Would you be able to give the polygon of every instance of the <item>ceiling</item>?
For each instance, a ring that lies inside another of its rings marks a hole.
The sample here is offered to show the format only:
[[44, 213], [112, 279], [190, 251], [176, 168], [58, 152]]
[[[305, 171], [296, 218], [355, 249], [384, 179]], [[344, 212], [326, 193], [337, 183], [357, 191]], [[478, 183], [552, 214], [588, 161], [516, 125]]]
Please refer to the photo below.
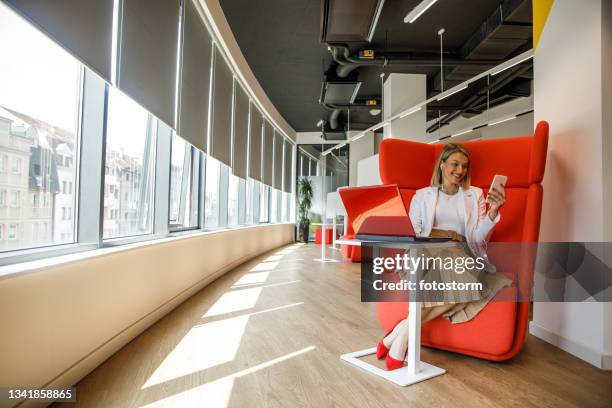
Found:
[[[317, 121], [330, 118], [330, 110], [319, 103], [324, 74], [334, 63], [326, 44], [321, 43], [322, 0], [219, 0], [222, 8], [239, 45], [254, 74], [278, 110], [296, 131], [317, 131]], [[468, 59], [472, 58], [502, 61], [531, 47], [531, 0], [472, 0], [468, 1], [450, 0], [439, 0], [413, 24], [403, 24], [403, 17], [418, 4], [421, 0], [385, 0], [371, 43], [349, 44], [350, 52], [373, 48], [377, 52], [395, 52], [432, 53], [439, 56], [440, 39], [437, 33], [440, 28], [445, 28], [444, 49], [448, 55]], [[436, 94], [438, 87], [440, 68], [391, 63], [385, 66], [362, 66], [357, 69], [361, 86], [357, 98], [381, 97], [380, 72], [420, 73], [428, 75], [428, 95]], [[445, 89], [490, 67], [490, 66], [471, 66], [445, 69]], [[372, 116], [367, 109], [351, 109], [351, 129], [363, 129], [380, 121], [380, 115]], [[492, 16], [500, 12], [502, 3], [506, 10], [513, 10], [502, 17], [503, 24], [494, 26]], [[523, 69], [517, 79], [529, 80], [530, 71]], [[444, 102], [459, 106], [464, 101], [450, 98]], [[361, 0], [337, 0], [358, 5]], [[342, 110], [340, 120], [346, 122], [346, 111]], [[509, 83], [502, 91], [508, 92]]]

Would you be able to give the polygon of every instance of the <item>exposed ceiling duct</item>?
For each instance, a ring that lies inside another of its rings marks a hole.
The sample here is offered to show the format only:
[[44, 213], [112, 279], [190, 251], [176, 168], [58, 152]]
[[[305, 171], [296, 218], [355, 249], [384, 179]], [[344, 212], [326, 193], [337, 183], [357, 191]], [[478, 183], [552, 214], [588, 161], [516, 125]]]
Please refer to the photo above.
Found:
[[[418, 74], [427, 76], [427, 98], [435, 97], [440, 90], [440, 43], [437, 30], [444, 26], [444, 88], [448, 89], [500, 63], [530, 47], [532, 34], [532, 13], [531, 0], [471, 0], [467, 2], [439, 0], [410, 25], [403, 20], [422, 1], [332, 0], [311, 1], [297, 0], [279, 0], [263, 2], [245, 2], [233, 0], [219, 1], [249, 65], [272, 101], [292, 126], [299, 131], [319, 130], [315, 123], [322, 118], [337, 130], [347, 127], [350, 108], [350, 128], [354, 130], [366, 129], [381, 120], [379, 108], [368, 109], [359, 102], [371, 98], [381, 99], [380, 73]], [[461, 111], [462, 117], [477, 114], [488, 105], [481, 100], [466, 102], [477, 92], [481, 93], [486, 84], [480, 83], [445, 100], [427, 104], [427, 121], [443, 115]], [[527, 70], [490, 95], [489, 106], [531, 93], [531, 71]], [[353, 100], [357, 85], [322, 80], [321, 73], [333, 65], [336, 78], [349, 78], [356, 73], [361, 84]], [[274, 47], [269, 47], [270, 41], [276, 42]], [[338, 108], [332, 119], [328, 116]], [[273, 68], [269, 61], [275, 61]]]
[[371, 41], [378, 19], [385, 0], [322, 0], [321, 13], [320, 42], [325, 43], [341, 42], [344, 43], [365, 43]]
[[[325, 123], [323, 130], [323, 137], [325, 140], [338, 141], [346, 140], [346, 131], [343, 125], [334, 129], [330, 126], [331, 123]], [[332, 119], [330, 115], [330, 122]]]
[[[464, 43], [462, 46], [443, 53], [445, 88], [453, 86], [470, 78], [487, 69], [500, 64], [512, 55], [523, 51], [529, 47], [531, 36], [531, 2], [527, 0], [506, 0], [501, 2]], [[415, 51], [364, 49], [359, 50], [354, 43], [328, 42], [328, 48], [336, 67], [336, 76], [340, 78], [351, 76], [360, 67], [380, 66], [394, 72], [392, 66], [413, 67], [420, 69], [438, 68], [438, 74], [430, 77], [428, 92], [430, 96], [440, 91], [440, 53], [429, 51]], [[471, 94], [455, 97], [444, 103], [436, 103], [428, 105], [428, 119], [436, 119], [433, 125], [427, 127], [430, 132], [446, 124], [459, 115], [466, 116], [475, 115], [482, 111], [484, 106], [490, 107], [531, 93], [528, 68], [523, 63], [523, 68], [514, 70], [501, 81], [498, 79], [487, 88], [484, 83], [478, 85], [481, 89], [472, 89]], [[330, 115], [330, 126], [336, 128], [339, 113], [336, 109]], [[483, 94], [490, 99], [483, 105]], [[439, 122], [437, 118], [441, 113], [445, 119]], [[325, 105], [329, 108], [338, 106]]]

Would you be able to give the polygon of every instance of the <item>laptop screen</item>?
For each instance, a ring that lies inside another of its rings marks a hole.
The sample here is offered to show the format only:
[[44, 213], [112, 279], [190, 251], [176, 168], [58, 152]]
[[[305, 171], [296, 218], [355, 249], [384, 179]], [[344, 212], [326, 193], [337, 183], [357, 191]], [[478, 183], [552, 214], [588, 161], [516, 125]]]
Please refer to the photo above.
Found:
[[352, 221], [352, 226], [356, 234], [384, 235], [393, 236], [415, 236], [414, 231], [397, 185], [385, 185], [381, 186], [360, 187], [342, 188], [338, 190], [348, 215]]

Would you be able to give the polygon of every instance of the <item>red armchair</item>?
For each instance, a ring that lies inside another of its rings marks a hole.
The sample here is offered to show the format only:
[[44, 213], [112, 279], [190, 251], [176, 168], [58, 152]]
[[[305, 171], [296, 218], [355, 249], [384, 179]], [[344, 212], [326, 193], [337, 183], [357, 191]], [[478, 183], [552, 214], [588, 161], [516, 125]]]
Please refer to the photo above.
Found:
[[[548, 123], [541, 122], [537, 125], [534, 136], [478, 141], [461, 142], [470, 152], [472, 163], [472, 184], [487, 190], [494, 174], [503, 174], [509, 177], [506, 189], [507, 202], [501, 210], [502, 216], [491, 237], [491, 242], [538, 242], [542, 197], [542, 181], [545, 165], [548, 136]], [[469, 322], [455, 325], [440, 317], [423, 325], [422, 344], [428, 346], [494, 361], [502, 361], [513, 357], [521, 350], [525, 338], [529, 314], [530, 302], [492, 302]], [[416, 190], [429, 184], [435, 161], [442, 148], [440, 144], [432, 145], [396, 139], [386, 139], [380, 144], [379, 161], [381, 180], [386, 184], [397, 184], [407, 207]], [[395, 322], [407, 315], [408, 303], [377, 303], [377, 312], [380, 323], [387, 332]], [[497, 296], [512, 296], [518, 289], [512, 286], [503, 289]], [[360, 251], [348, 251], [342, 250], [353, 261], [359, 261]], [[532, 264], [526, 278], [531, 281], [533, 269]]]

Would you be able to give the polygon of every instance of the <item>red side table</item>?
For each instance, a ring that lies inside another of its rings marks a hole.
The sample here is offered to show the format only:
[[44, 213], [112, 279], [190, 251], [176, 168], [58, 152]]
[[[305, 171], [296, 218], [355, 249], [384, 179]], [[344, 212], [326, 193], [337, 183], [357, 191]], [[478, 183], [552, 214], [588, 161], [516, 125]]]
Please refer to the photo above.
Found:
[[[333, 234], [332, 229], [333, 228], [327, 227], [325, 229], [325, 242], [330, 245], [333, 241], [332, 236], [333, 238]], [[315, 244], [321, 244], [322, 240], [322, 229], [323, 228], [319, 227], [315, 230]]]

